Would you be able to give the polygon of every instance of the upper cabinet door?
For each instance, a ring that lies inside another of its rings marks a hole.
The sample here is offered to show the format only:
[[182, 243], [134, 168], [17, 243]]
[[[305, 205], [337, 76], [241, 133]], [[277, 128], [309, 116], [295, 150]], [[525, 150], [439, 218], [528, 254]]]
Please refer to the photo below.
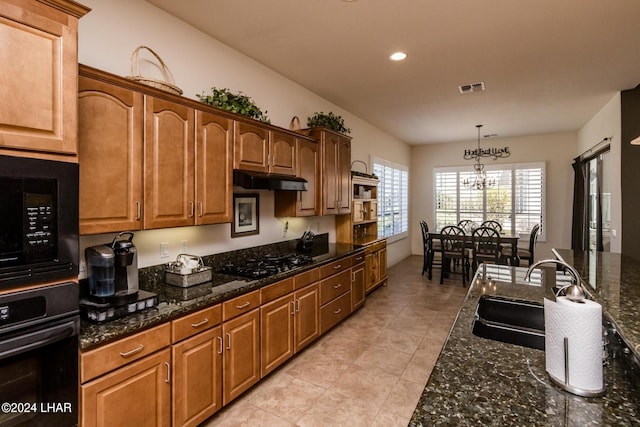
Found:
[[233, 169], [238, 169], [262, 172], [269, 172], [269, 167], [268, 159], [269, 155], [269, 137], [270, 133], [267, 129], [241, 122], [235, 122], [234, 160]]
[[193, 225], [195, 213], [194, 182], [194, 110], [189, 107], [150, 96], [145, 96], [145, 176], [144, 229], [162, 228]]
[[338, 171], [337, 175], [338, 181], [338, 214], [346, 214], [351, 212], [351, 199], [352, 195], [351, 186], [351, 167], [350, 144], [350, 139], [346, 138], [340, 138], [338, 153]]
[[330, 133], [325, 133], [323, 140], [322, 165], [322, 186], [323, 190], [322, 205], [322, 215], [328, 215], [337, 214], [339, 209], [338, 203], [339, 193], [338, 181], [339, 153], [339, 148], [340, 140], [338, 136]]
[[308, 191], [298, 191], [298, 205], [296, 210], [297, 216], [312, 216], [319, 215], [320, 211], [320, 194], [321, 190], [320, 183], [320, 161], [319, 157], [318, 144], [314, 142], [300, 139], [298, 142], [298, 152], [297, 152], [299, 176], [307, 180], [308, 184]]
[[279, 174], [295, 176], [297, 171], [296, 158], [296, 140], [295, 136], [283, 133], [272, 131], [271, 136], [269, 156], [269, 172]]
[[80, 234], [92, 234], [142, 229], [141, 211], [143, 198], [142, 183], [143, 129], [143, 94], [111, 84], [80, 76], [79, 81], [78, 124], [78, 158], [80, 165], [79, 215], [80, 219]]
[[196, 111], [196, 181], [197, 203], [196, 224], [206, 224], [231, 222], [232, 196], [232, 154], [233, 120], [202, 111]]
[[77, 39], [78, 19], [89, 10], [78, 4], [76, 9], [67, 11], [63, 6], [55, 3], [70, 3], [51, 1], [56, 8], [34, 1], [0, 0], [0, 63], [3, 67], [0, 76], [0, 147], [70, 155], [77, 155], [77, 91], [78, 85]]

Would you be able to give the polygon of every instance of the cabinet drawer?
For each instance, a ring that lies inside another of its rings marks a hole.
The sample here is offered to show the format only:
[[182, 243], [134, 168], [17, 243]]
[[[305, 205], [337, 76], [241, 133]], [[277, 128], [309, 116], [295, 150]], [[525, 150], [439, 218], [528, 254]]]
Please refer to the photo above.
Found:
[[261, 303], [264, 304], [274, 300], [289, 293], [293, 292], [294, 288], [294, 278], [292, 277], [281, 281], [267, 286], [260, 289], [261, 297]]
[[172, 321], [171, 326], [171, 331], [172, 343], [175, 343], [212, 327], [221, 323], [221, 311], [222, 313], [221, 304], [216, 305], [204, 309]]
[[260, 305], [260, 289], [232, 299], [223, 303], [223, 322], [254, 309], [258, 308]]
[[320, 279], [323, 279], [339, 272], [350, 267], [351, 267], [351, 258], [347, 257], [333, 262], [319, 268], [320, 272]]
[[320, 309], [320, 317], [321, 333], [324, 333], [339, 322], [345, 318], [350, 314], [351, 306], [351, 292], [349, 291]]
[[365, 261], [365, 251], [362, 251], [356, 254], [351, 257], [351, 266], [354, 266], [361, 263]]
[[297, 275], [294, 277], [295, 289], [297, 290], [302, 288], [307, 285], [318, 281], [320, 277], [320, 268], [315, 268], [308, 271]]
[[320, 282], [320, 305], [323, 305], [350, 290], [351, 278], [351, 271], [349, 269]]
[[80, 354], [81, 377], [81, 383], [84, 383], [105, 373], [148, 355], [162, 348], [170, 345], [170, 323], [165, 324], [152, 328], [95, 349]]

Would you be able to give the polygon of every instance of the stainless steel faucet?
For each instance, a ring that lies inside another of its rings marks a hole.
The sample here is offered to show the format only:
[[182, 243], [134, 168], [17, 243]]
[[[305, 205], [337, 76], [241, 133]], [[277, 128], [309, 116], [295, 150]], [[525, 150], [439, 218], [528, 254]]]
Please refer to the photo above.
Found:
[[555, 296], [559, 296], [560, 292], [565, 291], [565, 296], [572, 301], [579, 302], [585, 300], [585, 294], [580, 275], [574, 267], [566, 263], [565, 261], [556, 259], [545, 259], [536, 262], [529, 267], [525, 275], [524, 280], [529, 282], [532, 271], [539, 266], [543, 264], [551, 263], [563, 266], [569, 273], [571, 275], [573, 280], [571, 284], [563, 287], [557, 293], [553, 292]]

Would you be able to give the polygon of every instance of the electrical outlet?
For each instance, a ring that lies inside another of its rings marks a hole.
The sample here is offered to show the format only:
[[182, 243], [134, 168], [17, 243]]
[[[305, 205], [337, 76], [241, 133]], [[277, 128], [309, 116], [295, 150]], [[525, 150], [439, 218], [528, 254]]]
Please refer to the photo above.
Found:
[[160, 243], [160, 257], [163, 258], [168, 258], [169, 256], [169, 243], [167, 242], [164, 242]]
[[189, 250], [189, 241], [187, 240], [182, 240], [180, 243], [180, 253], [186, 254]]

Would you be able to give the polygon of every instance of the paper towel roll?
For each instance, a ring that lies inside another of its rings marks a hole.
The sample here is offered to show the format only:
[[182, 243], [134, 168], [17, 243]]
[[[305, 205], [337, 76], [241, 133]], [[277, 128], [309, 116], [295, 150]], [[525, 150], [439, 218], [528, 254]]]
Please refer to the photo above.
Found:
[[[544, 299], [545, 335], [545, 348], [546, 370], [551, 377], [558, 383], [564, 385], [567, 390], [580, 395], [587, 395], [604, 391], [603, 378], [602, 341], [602, 308], [600, 304], [590, 300], [578, 303], [569, 300], [565, 297], [558, 297], [556, 302]], [[568, 383], [565, 374], [565, 350], [564, 341], [568, 337]]]

